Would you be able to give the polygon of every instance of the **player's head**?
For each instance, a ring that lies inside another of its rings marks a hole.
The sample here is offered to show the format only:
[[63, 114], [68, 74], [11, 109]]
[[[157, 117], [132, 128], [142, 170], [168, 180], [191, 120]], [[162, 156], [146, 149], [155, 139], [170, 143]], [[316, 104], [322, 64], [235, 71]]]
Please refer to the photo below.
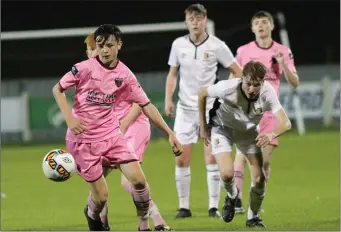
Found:
[[257, 99], [258, 96], [260, 92], [262, 84], [263, 84], [266, 73], [266, 68], [261, 62], [255, 61], [249, 61], [243, 68], [242, 87], [243, 91], [249, 99]]
[[193, 4], [186, 8], [185, 13], [185, 22], [187, 26], [190, 33], [195, 35], [198, 36], [204, 33], [207, 23], [207, 11], [203, 5], [199, 4]]
[[111, 24], [104, 24], [100, 26], [99, 26], [96, 31], [95, 30], [94, 36], [96, 47], [96, 51], [98, 54], [101, 61], [105, 64], [110, 64], [115, 60], [117, 59], [118, 52], [121, 48], [122, 44], [122, 37], [120, 29], [115, 25]]
[[256, 13], [255, 13], [252, 18], [251, 21], [251, 28], [253, 33], [255, 34], [256, 38], [262, 39], [266, 38], [271, 37], [271, 34], [274, 28], [274, 22], [273, 18], [271, 14], [265, 11], [260, 11]]
[[92, 34], [89, 34], [86, 38], [84, 42], [86, 45], [86, 53], [88, 58], [89, 58], [93, 57], [97, 55], [96, 50], [96, 46], [94, 37], [94, 33], [90, 33]]

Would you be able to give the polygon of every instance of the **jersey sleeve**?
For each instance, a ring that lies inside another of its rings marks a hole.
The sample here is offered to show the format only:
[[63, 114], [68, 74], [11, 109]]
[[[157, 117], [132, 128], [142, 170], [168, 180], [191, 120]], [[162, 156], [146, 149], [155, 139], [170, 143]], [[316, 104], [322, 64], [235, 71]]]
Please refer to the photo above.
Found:
[[278, 98], [275, 90], [271, 84], [267, 84], [266, 89], [267, 87], [265, 98], [265, 111], [270, 111], [274, 114], [280, 110], [281, 108], [282, 110], [282, 106]]
[[72, 66], [71, 70], [64, 75], [60, 80], [59, 83], [60, 87], [64, 90], [66, 90], [78, 84], [80, 80], [86, 76], [87, 72], [87, 70], [82, 63], [79, 63]]
[[225, 80], [222, 80], [224, 81], [220, 81], [215, 84], [210, 86], [207, 88], [208, 96], [214, 98], [223, 98], [228, 89], [229, 84], [227, 82], [229, 81]]
[[286, 48], [284, 53], [283, 53], [285, 61], [287, 62], [287, 65], [290, 71], [295, 72], [296, 72], [296, 69], [294, 63], [294, 59], [293, 54], [291, 50], [292, 49]]
[[217, 58], [219, 62], [224, 68], [228, 68], [229, 66], [235, 62], [236, 62], [236, 60], [233, 55], [231, 51], [227, 45], [223, 42], [222, 41], [221, 47], [220, 45], [217, 49], [216, 55], [217, 53]]
[[132, 72], [129, 72], [127, 87], [125, 90], [126, 94], [124, 94], [124, 100], [128, 102], [133, 102], [141, 106], [142, 107], [147, 105], [151, 102], [150, 101], [146, 94], [139, 83], [138, 82], [135, 76]]
[[175, 67], [179, 67], [179, 62], [178, 58], [177, 53], [176, 41], [175, 40], [172, 44], [172, 45], [169, 57], [168, 64], [170, 66]]

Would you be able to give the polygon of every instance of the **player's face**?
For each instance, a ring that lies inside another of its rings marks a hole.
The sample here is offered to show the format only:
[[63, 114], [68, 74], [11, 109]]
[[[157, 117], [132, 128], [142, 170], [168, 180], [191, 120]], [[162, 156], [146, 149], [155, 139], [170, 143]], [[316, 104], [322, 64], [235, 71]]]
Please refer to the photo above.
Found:
[[87, 44], [87, 48], [86, 53], [88, 58], [91, 58], [97, 55], [96, 50], [96, 49], [88, 45]]
[[185, 19], [186, 26], [187, 26], [190, 33], [195, 35], [198, 36], [204, 33], [207, 23], [207, 18], [205, 15], [194, 12], [192, 12], [186, 14], [186, 21]]
[[260, 39], [266, 38], [271, 36], [271, 33], [274, 28], [274, 26], [270, 21], [268, 17], [259, 17], [261, 18], [257, 18], [253, 19], [252, 24], [252, 32], [255, 34], [256, 38], [262, 38]]
[[99, 35], [96, 39], [96, 50], [95, 50], [99, 56], [100, 60], [105, 64], [110, 64], [117, 59], [118, 52], [120, 49], [122, 45], [122, 41], [117, 41], [115, 37], [116, 36], [111, 35], [106, 39], [104, 38], [100, 36]]
[[263, 81], [262, 82], [251, 80], [250, 78], [244, 77], [243, 76], [242, 88], [248, 99], [253, 99], [257, 98], [260, 92]]

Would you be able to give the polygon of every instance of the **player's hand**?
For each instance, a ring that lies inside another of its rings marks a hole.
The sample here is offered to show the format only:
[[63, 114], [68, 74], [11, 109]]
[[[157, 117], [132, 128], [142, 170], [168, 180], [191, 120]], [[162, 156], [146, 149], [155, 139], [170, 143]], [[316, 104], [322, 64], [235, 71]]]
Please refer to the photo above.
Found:
[[73, 117], [72, 117], [66, 121], [66, 123], [69, 129], [71, 130], [73, 134], [77, 135], [83, 133], [86, 129], [85, 125], [77, 118]]
[[182, 154], [183, 150], [181, 143], [179, 142], [173, 134], [169, 135], [169, 141], [172, 147], [173, 152], [175, 156], [180, 156]]
[[210, 127], [209, 129], [206, 125], [206, 128], [200, 127], [200, 136], [203, 140], [204, 144], [207, 146], [211, 143], [211, 139], [210, 130], [211, 132]]
[[165, 110], [166, 116], [171, 117], [175, 116], [174, 115], [173, 112], [174, 114], [174, 105], [172, 101], [166, 101], [165, 106]]
[[273, 133], [260, 133], [256, 138], [257, 144], [255, 144], [259, 147], [263, 148], [268, 145], [270, 144], [270, 143], [274, 138], [275, 137]]
[[284, 62], [284, 56], [283, 52], [279, 51], [281, 50], [276, 50], [275, 53], [275, 58], [279, 64], [283, 64]]

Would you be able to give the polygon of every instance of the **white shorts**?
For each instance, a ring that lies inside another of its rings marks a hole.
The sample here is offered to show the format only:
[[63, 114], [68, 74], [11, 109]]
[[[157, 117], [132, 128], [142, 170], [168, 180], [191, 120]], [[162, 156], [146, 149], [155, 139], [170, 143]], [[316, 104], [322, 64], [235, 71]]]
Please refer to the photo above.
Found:
[[[192, 111], [184, 110], [180, 108], [177, 107], [176, 112], [174, 127], [174, 131], [179, 142], [183, 144], [193, 144], [197, 143], [200, 135], [200, 125], [199, 112], [197, 111]], [[207, 121], [208, 119], [208, 110], [207, 112]]]
[[237, 149], [241, 152], [246, 155], [257, 154], [261, 153], [261, 148], [256, 146], [257, 141], [255, 140], [258, 134], [258, 130], [239, 131], [226, 127], [219, 127], [213, 126], [211, 132], [212, 154], [215, 155], [224, 152], [232, 152], [233, 144], [236, 144]]
[[[243, 151], [242, 153], [238, 148], [237, 146], [236, 148], [236, 154], [239, 155], [243, 155]], [[260, 134], [260, 128], [258, 124], [256, 128], [258, 134], [259, 132]]]

